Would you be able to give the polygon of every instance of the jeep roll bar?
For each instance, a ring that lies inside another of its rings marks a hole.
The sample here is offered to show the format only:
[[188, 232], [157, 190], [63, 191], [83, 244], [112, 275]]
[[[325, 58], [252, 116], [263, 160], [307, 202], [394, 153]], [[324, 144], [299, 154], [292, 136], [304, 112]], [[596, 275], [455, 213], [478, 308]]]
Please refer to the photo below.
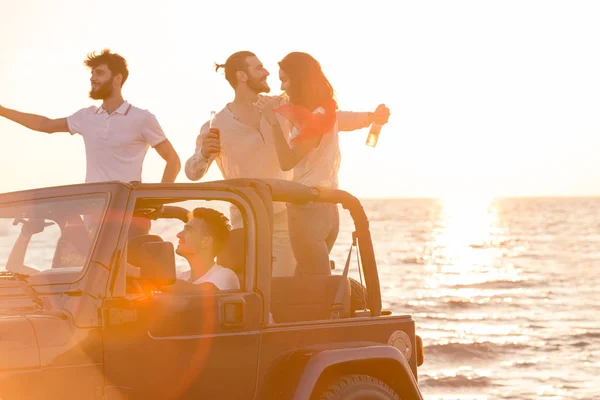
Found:
[[280, 179], [265, 179], [237, 178], [195, 183], [148, 184], [130, 183], [131, 187], [135, 188], [139, 186], [149, 187], [172, 188], [197, 188], [223, 190], [242, 188], [250, 188], [255, 190], [262, 202], [269, 219], [270, 229], [272, 233], [272, 202], [282, 202], [298, 204], [305, 204], [312, 201], [336, 204], [341, 204], [343, 208], [349, 211], [354, 223], [360, 258], [363, 266], [366, 286], [368, 293], [367, 306], [372, 316], [380, 316], [382, 308], [379, 278], [367, 216], [359, 200], [348, 192], [342, 190], [316, 187], [309, 187], [299, 183]]
[[[236, 187], [256, 187], [265, 184], [270, 188], [272, 202], [285, 202], [297, 204], [305, 204], [312, 201], [336, 204], [341, 204], [344, 209], [348, 210], [354, 222], [356, 237], [358, 241], [360, 258], [363, 266], [366, 286], [369, 294], [367, 301], [367, 305], [372, 316], [380, 316], [382, 307], [379, 278], [369, 225], [368, 218], [360, 201], [348, 192], [339, 189], [317, 188], [309, 187], [295, 182], [273, 179], [242, 179], [221, 180], [221, 182]], [[268, 209], [272, 209], [272, 204], [266, 204]]]

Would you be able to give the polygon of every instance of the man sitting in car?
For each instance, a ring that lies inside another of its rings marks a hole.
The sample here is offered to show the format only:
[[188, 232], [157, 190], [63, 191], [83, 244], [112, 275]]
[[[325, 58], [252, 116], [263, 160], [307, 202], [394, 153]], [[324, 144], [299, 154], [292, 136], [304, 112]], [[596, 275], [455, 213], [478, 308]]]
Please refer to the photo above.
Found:
[[215, 258], [224, 247], [227, 242], [231, 228], [229, 221], [222, 213], [210, 208], [195, 208], [192, 213], [192, 217], [184, 226], [182, 231], [177, 234], [179, 241], [175, 253], [187, 259], [191, 269], [178, 273], [178, 280], [169, 290], [180, 290], [195, 289], [189, 285], [200, 285], [204, 288], [213, 287], [218, 290], [240, 290], [240, 282], [235, 272], [216, 263]]
[[[177, 235], [179, 242], [175, 252], [188, 260], [190, 269], [179, 272], [175, 283], [161, 290], [171, 292], [187, 292], [225, 290], [240, 290], [240, 283], [238, 277], [233, 270], [224, 267], [215, 262], [216, 257], [228, 241], [231, 227], [227, 218], [221, 213], [215, 210], [207, 208], [196, 208], [192, 212], [189, 220]], [[140, 271], [138, 267], [137, 256], [128, 253], [127, 276], [135, 279], [140, 277]], [[143, 235], [129, 241], [142, 240], [134, 245], [136, 254], [144, 242], [156, 240]]]

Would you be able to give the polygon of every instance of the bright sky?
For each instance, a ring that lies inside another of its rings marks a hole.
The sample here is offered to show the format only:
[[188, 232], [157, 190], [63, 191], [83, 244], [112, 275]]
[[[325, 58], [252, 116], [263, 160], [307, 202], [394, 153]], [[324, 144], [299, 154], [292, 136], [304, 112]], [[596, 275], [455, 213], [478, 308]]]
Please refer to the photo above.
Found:
[[[196, 135], [212, 109], [220, 109], [234, 94], [222, 75], [214, 73], [213, 62], [224, 62], [228, 55], [239, 50], [253, 50], [271, 72], [269, 83], [278, 94], [277, 62], [290, 51], [307, 51], [319, 60], [335, 88], [342, 110], [368, 111], [385, 102], [393, 113], [375, 149], [364, 146], [367, 130], [341, 133], [342, 167], [340, 173], [340, 186], [362, 197], [430, 197], [472, 192], [483, 195], [600, 195], [600, 79], [600, 2], [590, 1], [347, 1], [181, 1], [0, 0], [0, 105], [52, 117], [64, 117], [94, 102], [88, 98], [90, 72], [81, 64], [87, 52], [108, 48], [123, 55], [129, 63], [130, 77], [123, 90], [128, 101], [155, 114], [184, 162], [192, 154]], [[0, 145], [1, 192], [84, 181], [85, 157], [82, 138], [65, 133], [52, 135], [33, 132], [0, 118]], [[144, 181], [159, 181], [165, 164], [152, 149], [144, 162]], [[204, 180], [221, 178], [216, 164]], [[177, 181], [188, 180], [182, 170]]]

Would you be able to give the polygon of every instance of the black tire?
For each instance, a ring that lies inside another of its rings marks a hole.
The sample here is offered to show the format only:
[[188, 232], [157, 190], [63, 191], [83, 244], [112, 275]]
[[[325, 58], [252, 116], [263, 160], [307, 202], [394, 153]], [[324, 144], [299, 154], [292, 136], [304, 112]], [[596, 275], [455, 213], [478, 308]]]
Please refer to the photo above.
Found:
[[320, 392], [313, 396], [313, 400], [400, 400], [400, 398], [393, 389], [379, 379], [366, 375], [357, 375], [350, 375], [342, 376], [334, 380]]
[[352, 278], [349, 278], [350, 283], [351, 287], [351, 312], [362, 310], [366, 309], [367, 305], [365, 301], [368, 299], [368, 295], [367, 290], [365, 286], [361, 285], [361, 283]]

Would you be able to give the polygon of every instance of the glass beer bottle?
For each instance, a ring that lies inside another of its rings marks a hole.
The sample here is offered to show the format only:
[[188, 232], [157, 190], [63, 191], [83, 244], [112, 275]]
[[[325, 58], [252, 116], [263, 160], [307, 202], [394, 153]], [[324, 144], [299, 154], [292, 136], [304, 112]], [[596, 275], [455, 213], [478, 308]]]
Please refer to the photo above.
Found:
[[211, 116], [209, 124], [209, 132], [215, 133], [217, 134], [217, 138], [220, 139], [220, 131], [215, 125], [216, 113], [215, 111], [211, 111]]
[[380, 133], [382, 125], [376, 123], [372, 123], [370, 128], [368, 136], [366, 141], [366, 145], [371, 147], [375, 147], [377, 143]]

